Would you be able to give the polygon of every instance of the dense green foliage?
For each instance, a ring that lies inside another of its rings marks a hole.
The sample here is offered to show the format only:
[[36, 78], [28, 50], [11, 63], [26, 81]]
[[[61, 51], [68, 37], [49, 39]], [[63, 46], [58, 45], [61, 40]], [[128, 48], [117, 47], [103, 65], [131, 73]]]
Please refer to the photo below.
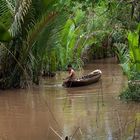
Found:
[[[137, 30], [132, 32], [129, 31], [128, 36], [128, 42], [129, 48], [129, 52], [127, 52], [127, 60], [125, 59], [122, 66], [126, 73], [130, 82], [128, 85], [128, 88], [123, 92], [122, 93], [120, 96], [122, 99], [129, 100], [140, 101], [140, 86], [139, 82], [140, 78], [140, 45], [139, 41], [140, 43], [139, 37], [140, 39], [140, 25], [139, 23]], [[126, 58], [123, 53], [122, 55], [121, 53], [122, 58]], [[126, 68], [127, 66], [127, 70]]]
[[[69, 0], [65, 1], [63, 0], [59, 1], [53, 0], [12, 0], [0, 0], [0, 51], [0, 88], [19, 87], [24, 83], [28, 84], [28, 81], [32, 80], [33, 82], [38, 84], [40, 74], [44, 71], [49, 71], [54, 72], [58, 70], [64, 70], [67, 64], [72, 63], [75, 68], [79, 68], [87, 61], [97, 58], [101, 58], [113, 55], [116, 53], [124, 69], [126, 74], [129, 74], [133, 67], [138, 72], [140, 68], [139, 61], [138, 49], [135, 49], [139, 42], [133, 41], [139, 39], [139, 30], [135, 33], [137, 27], [140, 20], [140, 2], [137, 0], [132, 1], [126, 0], [119, 1], [117, 0], [110, 1], [106, 0], [101, 1], [99, 0]], [[133, 59], [135, 66], [131, 62]]]

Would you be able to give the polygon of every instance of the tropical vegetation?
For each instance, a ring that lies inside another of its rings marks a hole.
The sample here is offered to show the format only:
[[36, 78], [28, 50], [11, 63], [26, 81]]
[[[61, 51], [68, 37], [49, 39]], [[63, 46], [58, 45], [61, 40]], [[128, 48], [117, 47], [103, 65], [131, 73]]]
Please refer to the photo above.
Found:
[[59, 70], [65, 70], [67, 64], [72, 63], [75, 68], [79, 68], [89, 61], [112, 56], [117, 56], [117, 57], [124, 72], [127, 76], [129, 80], [139, 80], [140, 66], [140, 4], [139, 0], [88, 0], [62, 0], [58, 1], [54, 0], [0, 0], [0, 88], [15, 88], [23, 86], [26, 86], [31, 83], [39, 84], [40, 75], [44, 72], [55, 72]]

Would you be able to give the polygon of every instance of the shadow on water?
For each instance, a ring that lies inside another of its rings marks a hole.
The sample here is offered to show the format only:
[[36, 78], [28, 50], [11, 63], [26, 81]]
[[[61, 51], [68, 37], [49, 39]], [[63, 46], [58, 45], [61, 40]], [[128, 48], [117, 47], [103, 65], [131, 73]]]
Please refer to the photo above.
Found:
[[68, 137], [73, 140], [127, 140], [125, 139], [139, 140], [140, 138], [139, 131], [140, 133], [140, 108], [139, 104], [131, 103], [125, 103], [121, 102], [118, 98], [119, 93], [126, 85], [127, 81], [126, 77], [122, 75], [121, 68], [112, 60], [101, 60], [87, 65], [84, 69], [83, 73], [87, 73], [95, 69], [101, 69], [103, 73], [102, 78], [98, 83], [83, 87], [71, 88], [66, 88], [62, 87], [62, 79], [68, 74], [64, 72], [57, 73], [57, 76], [49, 79], [43, 79], [42, 84], [38, 87], [33, 87], [28, 90], [24, 90], [0, 91], [0, 139], [5, 140], [64, 140], [68, 138]]

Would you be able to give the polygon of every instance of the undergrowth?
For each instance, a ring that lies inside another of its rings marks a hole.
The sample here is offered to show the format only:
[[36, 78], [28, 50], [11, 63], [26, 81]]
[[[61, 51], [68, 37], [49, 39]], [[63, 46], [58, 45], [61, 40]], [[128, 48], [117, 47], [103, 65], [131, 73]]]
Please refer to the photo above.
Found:
[[123, 100], [128, 101], [135, 101], [140, 102], [140, 85], [130, 85], [126, 88], [128, 89], [126, 89], [120, 94], [120, 98]]
[[123, 91], [122, 92], [120, 95], [120, 97], [122, 100], [129, 101], [135, 101], [140, 102], [140, 79], [139, 81], [140, 77], [140, 73], [133, 72], [133, 74], [131, 71], [131, 75], [130, 80], [128, 83], [128, 87]]

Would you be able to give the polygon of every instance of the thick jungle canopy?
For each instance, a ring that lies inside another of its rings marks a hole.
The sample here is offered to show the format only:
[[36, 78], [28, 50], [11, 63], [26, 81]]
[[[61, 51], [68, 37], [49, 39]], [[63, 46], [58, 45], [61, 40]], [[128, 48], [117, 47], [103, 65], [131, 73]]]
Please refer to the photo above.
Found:
[[[129, 75], [130, 69], [134, 69], [139, 72], [140, 68], [139, 63], [140, 59], [139, 58], [140, 31], [139, 27], [140, 17], [140, 4], [139, 0], [67, 0], [62, 0], [58, 1], [54, 0], [0, 0], [0, 88], [20, 87], [24, 84], [28, 85], [28, 81], [38, 84], [39, 82], [39, 77], [42, 71], [49, 71], [54, 72], [58, 70], [64, 70], [66, 65], [72, 62], [76, 68], [81, 67], [84, 63], [93, 59], [106, 57], [114, 55], [117, 55], [119, 60], [120, 61], [125, 72]], [[131, 60], [135, 63], [130, 64]]]

